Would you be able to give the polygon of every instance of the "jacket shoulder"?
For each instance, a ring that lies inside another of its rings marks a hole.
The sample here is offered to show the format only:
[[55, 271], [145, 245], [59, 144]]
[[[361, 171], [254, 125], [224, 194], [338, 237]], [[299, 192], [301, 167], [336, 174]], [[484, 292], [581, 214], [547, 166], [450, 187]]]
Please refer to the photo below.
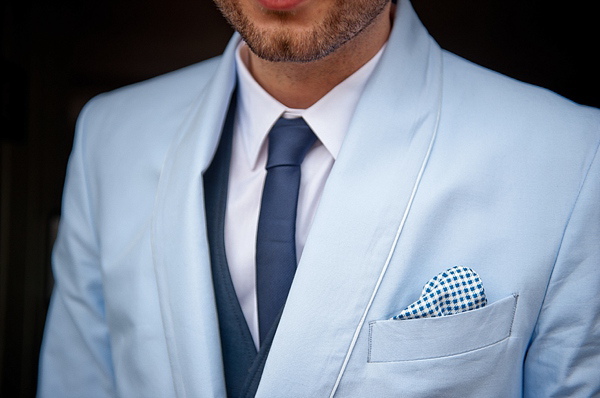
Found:
[[202, 93], [216, 70], [221, 57], [219, 56], [143, 81], [122, 87], [96, 96], [85, 105], [89, 108], [93, 108], [95, 112], [109, 112], [113, 114], [126, 113], [130, 114], [137, 111], [148, 110], [159, 111], [180, 106], [190, 102]]
[[600, 140], [600, 110], [578, 104], [547, 89], [522, 82], [475, 64], [451, 53], [444, 52], [444, 105], [447, 111], [445, 115], [454, 115], [453, 123], [462, 123], [480, 127], [478, 131], [501, 132], [510, 136], [510, 132], [525, 139], [542, 138], [547, 141], [584, 142], [592, 145]]
[[204, 94], [206, 88], [217, 68], [221, 57], [216, 57], [205, 61], [140, 82], [97, 95], [86, 104], [80, 114], [77, 123], [76, 141], [80, 139], [85, 154], [89, 151], [100, 156], [104, 150], [110, 153], [125, 152], [127, 148], [139, 148], [141, 142], [145, 142], [147, 146], [165, 150], [173, 135], [186, 117], [195, 101]]

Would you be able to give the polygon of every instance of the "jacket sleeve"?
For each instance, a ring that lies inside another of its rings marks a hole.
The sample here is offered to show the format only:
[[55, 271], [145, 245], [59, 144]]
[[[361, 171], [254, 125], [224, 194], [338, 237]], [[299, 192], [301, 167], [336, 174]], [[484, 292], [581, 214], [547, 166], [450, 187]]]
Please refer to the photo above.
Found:
[[597, 150], [572, 211], [569, 221], [564, 231], [564, 235], [534, 333], [525, 359], [524, 376], [524, 397], [593, 397], [600, 396], [600, 155]]
[[93, 106], [93, 99], [84, 109], [78, 119], [74, 145], [69, 161], [63, 199], [59, 231], [52, 258], [55, 283], [46, 324], [40, 358], [38, 397], [116, 397], [108, 329], [105, 317], [104, 298], [98, 239], [95, 231], [94, 214], [85, 157], [86, 147], [85, 119]]

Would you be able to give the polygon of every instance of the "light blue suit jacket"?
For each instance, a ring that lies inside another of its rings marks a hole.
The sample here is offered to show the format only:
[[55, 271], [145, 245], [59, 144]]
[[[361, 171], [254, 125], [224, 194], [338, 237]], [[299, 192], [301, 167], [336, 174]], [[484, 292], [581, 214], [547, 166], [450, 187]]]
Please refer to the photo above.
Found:
[[[323, 194], [257, 393], [258, 397], [547, 397], [551, 396], [588, 397], [600, 394], [600, 158], [600, 112], [570, 102], [550, 92], [509, 79], [441, 50], [422, 26], [408, 2], [400, 2], [393, 30], [383, 57], [369, 80]], [[41, 356], [40, 397], [221, 397], [225, 394], [203, 206], [202, 176], [214, 153], [235, 80], [234, 51], [239, 38], [236, 34], [222, 57], [94, 98], [81, 113], [68, 171], [60, 230], [53, 257], [56, 280]], [[456, 264], [474, 268], [483, 280], [489, 303], [485, 308], [441, 318], [397, 321], [387, 320], [418, 298], [426, 280]]]

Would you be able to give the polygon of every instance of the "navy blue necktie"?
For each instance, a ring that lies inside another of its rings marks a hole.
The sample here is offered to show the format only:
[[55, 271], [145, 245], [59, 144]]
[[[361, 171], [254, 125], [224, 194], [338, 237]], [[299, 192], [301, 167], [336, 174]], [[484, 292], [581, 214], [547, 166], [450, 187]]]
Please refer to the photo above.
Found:
[[262, 342], [273, 325], [285, 303], [297, 267], [295, 237], [296, 215], [301, 172], [300, 166], [306, 154], [317, 138], [302, 118], [292, 119], [279, 118], [269, 133], [268, 161], [266, 166], [267, 172], [264, 186], [257, 232], [256, 257], [256, 276], [260, 342]]

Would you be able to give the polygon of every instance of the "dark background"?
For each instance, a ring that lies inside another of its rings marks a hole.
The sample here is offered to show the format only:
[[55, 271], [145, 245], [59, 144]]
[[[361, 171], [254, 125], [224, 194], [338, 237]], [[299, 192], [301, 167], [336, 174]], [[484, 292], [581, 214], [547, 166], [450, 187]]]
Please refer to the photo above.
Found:
[[[49, 269], [49, 253], [60, 209], [60, 202], [66, 164], [71, 147], [75, 120], [83, 104], [95, 94], [164, 73], [218, 54], [222, 51], [232, 32], [209, 0], [56, 0], [8, 0], [1, 7], [1, 68], [0, 235], [0, 397], [29, 397], [35, 395], [38, 354], [52, 281]], [[576, 1], [556, 3], [534, 0], [414, 0], [413, 5], [432, 34], [443, 47], [473, 61], [518, 79], [549, 88], [579, 103], [600, 107], [598, 54], [600, 33], [594, 22], [593, 2]]]

